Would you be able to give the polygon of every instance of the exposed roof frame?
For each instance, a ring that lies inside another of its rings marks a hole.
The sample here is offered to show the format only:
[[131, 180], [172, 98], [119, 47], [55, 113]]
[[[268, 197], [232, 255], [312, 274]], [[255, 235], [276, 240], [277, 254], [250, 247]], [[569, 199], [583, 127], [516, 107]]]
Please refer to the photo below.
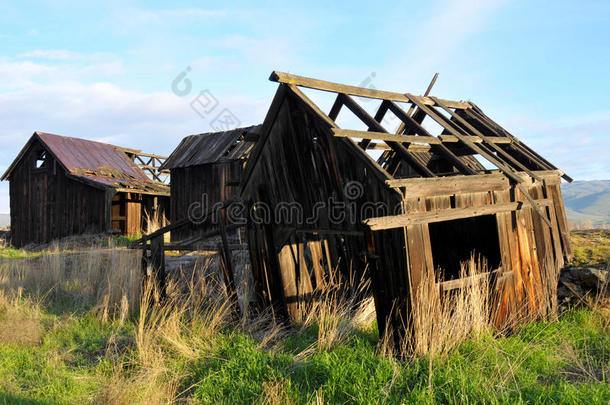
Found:
[[[380, 124], [389, 109], [402, 121], [398, 136], [407, 131], [411, 131], [422, 138], [421, 143], [429, 143], [431, 150], [446, 159], [464, 174], [477, 174], [469, 166], [453, 153], [450, 141], [439, 136], [440, 143], [430, 140], [431, 135], [421, 125], [424, 118], [429, 116], [474, 154], [480, 155], [518, 183], [522, 180], [515, 172], [524, 172], [534, 179], [539, 180], [533, 170], [545, 169], [549, 170], [558, 169], [547, 161], [482, 113], [473, 103], [447, 100], [429, 96], [417, 96], [340, 84], [274, 71], [269, 80], [287, 84], [293, 89], [298, 90], [298, 86], [329, 92], [337, 93], [337, 97], [328, 115], [324, 114], [312, 103], [315, 110], [333, 127], [338, 129], [335, 121], [342, 107], [346, 106], [367, 126], [369, 131], [388, 133]], [[412, 135], [406, 135], [403, 142], [396, 141], [393, 137], [386, 139], [386, 144], [391, 148], [393, 153], [409, 164], [423, 176], [434, 176], [417, 157], [411, 154], [408, 149], [410, 143], [415, 141]], [[351, 96], [383, 100], [374, 118], [369, 115]], [[457, 111], [463, 111], [466, 115], [491, 131], [493, 136], [485, 135], [464, 119]], [[366, 136], [358, 143], [364, 155], [370, 140]], [[405, 113], [395, 102], [411, 103], [411, 108]], [[521, 162], [514, 153], [526, 157], [529, 162]], [[566, 180], [571, 181], [569, 176], [563, 175]], [[346, 137], [347, 133], [343, 132], [339, 136]], [[428, 87], [430, 89], [437, 76]], [[447, 118], [444, 114], [448, 114], [452, 119]], [[504, 144], [504, 148], [497, 145]]]
[[[402, 121], [398, 136], [410, 129], [426, 143], [463, 173], [472, 175], [477, 173], [453, 153], [442, 137], [436, 137], [440, 142], [432, 142], [429, 133], [420, 125], [427, 115], [474, 154], [478, 154], [494, 165], [514, 182], [528, 200], [534, 201], [522, 184], [523, 178], [519, 176], [519, 172], [527, 173], [533, 180], [541, 180], [533, 171], [540, 168], [552, 169], [556, 168], [549, 163], [486, 116], [478, 109], [468, 114], [469, 109], [473, 110], [473, 104], [441, 99], [429, 96], [417, 96], [345, 85], [274, 71], [269, 80], [289, 85], [289, 90], [317, 113], [319, 117], [329, 125], [334, 134], [342, 140], [349, 140], [349, 132], [340, 132], [335, 120], [344, 105], [368, 127], [368, 131], [389, 135], [382, 139], [391, 148], [392, 153], [408, 164], [424, 177], [437, 177], [417, 156], [410, 153], [408, 148], [414, 137], [406, 134], [403, 142], [398, 141], [385, 130], [381, 123], [389, 109]], [[318, 90], [337, 93], [337, 97], [328, 115], [324, 113], [299, 90], [297, 86], [306, 87]], [[364, 110], [351, 96], [364, 97], [383, 100], [374, 118]], [[463, 118], [457, 111], [466, 111], [467, 115], [492, 131], [493, 136], [486, 136]], [[371, 137], [364, 136], [359, 143], [360, 155], [369, 156], [366, 152]], [[516, 143], [512, 150], [528, 158], [528, 162], [522, 162], [506, 150], [511, 148], [512, 142]], [[410, 112], [415, 110], [412, 116], [401, 109], [395, 102], [411, 103]], [[550, 221], [533, 202], [533, 207], [550, 227]], [[506, 149], [499, 146], [496, 138], [504, 138]], [[376, 167], [386, 173], [377, 162]], [[532, 163], [537, 167], [528, 167], [527, 163]], [[428, 90], [436, 79], [436, 74]], [[569, 176], [563, 175], [570, 182]]]

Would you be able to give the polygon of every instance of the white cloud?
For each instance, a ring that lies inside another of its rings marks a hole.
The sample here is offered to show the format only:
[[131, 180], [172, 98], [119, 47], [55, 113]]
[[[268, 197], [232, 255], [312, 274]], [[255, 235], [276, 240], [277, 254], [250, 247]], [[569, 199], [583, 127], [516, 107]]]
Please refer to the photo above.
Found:
[[17, 56], [19, 58], [36, 58], [56, 60], [60, 60], [75, 59], [80, 58], [81, 54], [75, 52], [62, 49], [51, 49], [47, 50], [38, 49], [23, 53]]
[[64, 81], [77, 81], [123, 74], [126, 70], [122, 60], [116, 55], [109, 53], [97, 53], [85, 54], [62, 49], [51, 49], [45, 50], [38, 49], [23, 53], [14, 58], [0, 58], [0, 77], [4, 78], [0, 84], [0, 89], [19, 89], [33, 82], [46, 83], [56, 83]]
[[[415, 55], [418, 64], [434, 64], [451, 57], [454, 53], [459, 53], [462, 46], [473, 36], [488, 29], [493, 22], [493, 16], [508, 0], [496, 0], [488, 1], [468, 0], [466, 1], [440, 1], [431, 11], [432, 16], [420, 24], [414, 32], [423, 33], [412, 39], [415, 45], [412, 50]], [[421, 55], [423, 60], [417, 58]]]

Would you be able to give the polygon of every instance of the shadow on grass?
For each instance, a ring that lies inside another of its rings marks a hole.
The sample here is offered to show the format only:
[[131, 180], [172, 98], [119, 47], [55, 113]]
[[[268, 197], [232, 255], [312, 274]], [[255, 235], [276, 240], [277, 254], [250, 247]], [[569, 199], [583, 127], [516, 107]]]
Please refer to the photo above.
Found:
[[34, 400], [30, 398], [0, 392], [0, 405], [26, 404], [31, 405], [47, 405], [54, 404], [54, 402]]

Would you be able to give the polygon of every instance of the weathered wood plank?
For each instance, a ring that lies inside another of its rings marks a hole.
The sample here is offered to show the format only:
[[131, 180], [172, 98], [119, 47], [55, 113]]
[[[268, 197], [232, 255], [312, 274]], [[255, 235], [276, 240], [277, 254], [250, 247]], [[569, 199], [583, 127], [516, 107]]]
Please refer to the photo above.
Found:
[[450, 195], [458, 193], [463, 193], [483, 191], [492, 191], [506, 189], [511, 186], [507, 177], [500, 173], [494, 173], [492, 174], [487, 174], [467, 176], [452, 176], [448, 177], [400, 179], [385, 181], [389, 186], [395, 188], [404, 188], [405, 197], [424, 197], [442, 195]]
[[550, 191], [549, 196], [553, 201], [553, 204], [560, 231], [563, 253], [567, 261], [572, 260], [572, 254], [571, 239], [565, 209], [562, 198], [560, 187], [559, 185], [550, 185], [546, 188]]
[[531, 256], [531, 249], [532, 245], [529, 239], [525, 223], [525, 215], [527, 215], [524, 209], [523, 211], [515, 213], [516, 217], [517, 241], [520, 254], [522, 270], [521, 274], [523, 278], [523, 283], [525, 287], [527, 301], [529, 310], [529, 316], [534, 316], [537, 314], [538, 300], [537, 288], [534, 283], [533, 276], [533, 259]]
[[432, 144], [440, 144], [441, 140], [435, 137], [431, 137], [407, 135], [396, 135], [385, 132], [363, 131], [334, 128], [332, 130], [335, 137], [357, 138], [386, 141], [417, 143]]
[[[526, 201], [518, 201], [516, 202], [501, 204], [492, 204], [479, 207], [448, 209], [421, 213], [403, 214], [399, 215], [366, 219], [364, 223], [373, 230], [391, 229], [411, 225], [417, 224], [438, 222], [477, 216], [495, 214], [501, 212], [517, 211], [524, 207], [530, 206], [530, 203]], [[552, 204], [552, 200], [548, 199], [536, 200], [537, 206], [544, 207]]]
[[495, 270], [488, 272], [473, 275], [462, 278], [445, 281], [437, 283], [437, 287], [444, 291], [449, 291], [455, 289], [464, 288], [469, 286], [476, 282], [477, 282], [484, 278], [488, 278], [495, 274], [498, 274], [502, 269], [495, 269]]
[[[269, 80], [277, 82], [290, 84], [324, 91], [348, 94], [354, 96], [378, 99], [384, 99], [402, 102], [411, 102], [411, 98], [404, 94], [354, 86], [340, 84], [276, 71], [273, 71]], [[442, 101], [452, 108], [456, 108], [460, 109], [469, 107], [469, 103], [447, 100]], [[422, 100], [426, 105], [436, 105], [435, 101], [428, 97], [423, 97]]]

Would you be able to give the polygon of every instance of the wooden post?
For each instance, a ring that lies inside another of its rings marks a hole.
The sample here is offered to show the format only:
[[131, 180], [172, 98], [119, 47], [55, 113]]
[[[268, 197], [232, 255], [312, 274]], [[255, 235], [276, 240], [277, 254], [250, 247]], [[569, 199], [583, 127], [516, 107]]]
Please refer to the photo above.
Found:
[[158, 289], [158, 296], [160, 300], [164, 299], [166, 297], [167, 277], [165, 266], [164, 243], [163, 234], [152, 239], [150, 246], [151, 251], [150, 256], [151, 272], [150, 277], [155, 280], [155, 284]]
[[234, 269], [232, 263], [231, 256], [227, 235], [224, 216], [219, 216], [219, 223], [221, 230], [221, 236], [222, 246], [219, 250], [219, 253], [221, 268], [223, 272], [224, 280], [228, 296], [232, 303], [233, 309], [238, 318], [240, 315], [240, 310], [234, 278]]

